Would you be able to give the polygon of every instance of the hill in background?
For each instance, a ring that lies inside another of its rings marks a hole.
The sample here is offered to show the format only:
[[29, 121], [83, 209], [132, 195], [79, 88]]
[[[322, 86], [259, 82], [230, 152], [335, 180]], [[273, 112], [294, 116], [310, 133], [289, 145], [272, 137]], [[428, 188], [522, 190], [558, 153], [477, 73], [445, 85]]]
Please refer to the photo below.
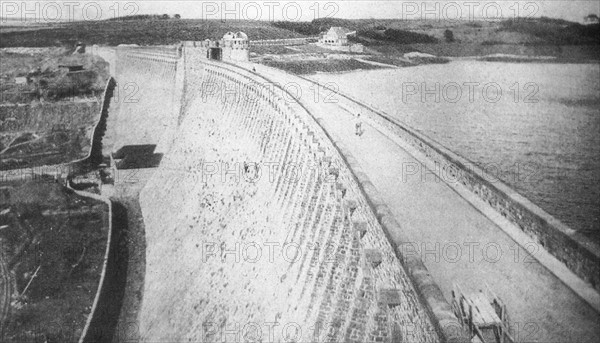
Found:
[[[170, 45], [185, 40], [199, 40], [219, 38], [228, 31], [245, 31], [252, 40], [275, 39], [315, 36], [333, 26], [342, 26], [358, 32], [353, 40], [382, 53], [399, 53], [418, 51], [447, 56], [467, 56], [499, 53], [529, 55], [549, 55], [566, 58], [595, 59], [600, 55], [600, 25], [584, 25], [563, 20], [546, 18], [525, 19], [521, 18], [499, 21], [443, 21], [380, 19], [368, 19], [352, 20], [332, 18], [324, 18], [306, 22], [229, 21], [191, 19], [166, 19], [159, 16], [141, 16], [99, 21], [56, 23], [39, 26], [0, 26], [0, 47], [27, 47], [72, 46], [80, 41], [86, 44], [111, 45], [127, 44], [150, 45]], [[571, 46], [564, 52], [561, 46]]]

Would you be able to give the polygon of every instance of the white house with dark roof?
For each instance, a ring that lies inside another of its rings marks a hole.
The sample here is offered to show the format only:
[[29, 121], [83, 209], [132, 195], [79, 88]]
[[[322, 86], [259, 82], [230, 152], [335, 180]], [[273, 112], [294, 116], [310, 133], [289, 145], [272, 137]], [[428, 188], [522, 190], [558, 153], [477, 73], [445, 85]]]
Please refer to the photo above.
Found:
[[339, 46], [343, 46], [348, 45], [348, 35], [355, 34], [356, 31], [351, 31], [348, 29], [341, 27], [331, 27], [329, 30], [322, 34], [321, 39], [320, 37], [319, 43], [327, 45]]

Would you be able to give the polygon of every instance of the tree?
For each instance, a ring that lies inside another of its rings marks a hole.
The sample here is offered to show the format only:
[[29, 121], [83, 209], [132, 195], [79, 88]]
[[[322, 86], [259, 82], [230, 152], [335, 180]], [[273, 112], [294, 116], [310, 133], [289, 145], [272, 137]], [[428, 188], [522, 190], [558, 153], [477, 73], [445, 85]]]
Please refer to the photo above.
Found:
[[175, 14], [174, 17], [176, 19], [181, 19], [181, 15], [179, 14]]
[[444, 37], [447, 43], [448, 42], [454, 42], [454, 38], [453, 33], [451, 30], [447, 29], [444, 32]]
[[171, 17], [167, 14], [163, 14], [162, 17], [162, 19], [168, 19]]

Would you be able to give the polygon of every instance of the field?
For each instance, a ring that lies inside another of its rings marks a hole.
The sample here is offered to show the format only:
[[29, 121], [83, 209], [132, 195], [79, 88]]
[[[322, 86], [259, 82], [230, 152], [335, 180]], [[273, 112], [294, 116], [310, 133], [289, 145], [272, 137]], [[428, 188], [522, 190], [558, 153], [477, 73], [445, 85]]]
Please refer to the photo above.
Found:
[[4, 248], [2, 254], [14, 279], [15, 288], [12, 295], [11, 313], [1, 342], [71, 342], [77, 340], [85, 324], [98, 286], [106, 244], [108, 224], [108, 212], [105, 204], [80, 197], [53, 181], [38, 180], [19, 185], [4, 186], [0, 195], [0, 242]]
[[381, 67], [369, 64], [353, 59], [338, 60], [329, 59], [325, 60], [303, 61], [300, 60], [296, 61], [263, 61], [262, 64], [272, 67], [281, 69], [294, 74], [313, 74], [319, 72], [342, 72], [356, 70], [380, 69]]

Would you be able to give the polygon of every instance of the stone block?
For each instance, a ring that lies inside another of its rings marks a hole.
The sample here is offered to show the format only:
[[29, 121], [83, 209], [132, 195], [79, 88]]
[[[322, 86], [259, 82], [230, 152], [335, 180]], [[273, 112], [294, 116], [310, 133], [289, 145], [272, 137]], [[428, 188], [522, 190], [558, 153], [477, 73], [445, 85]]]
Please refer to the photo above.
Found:
[[315, 152], [315, 157], [317, 161], [322, 161], [325, 157], [325, 149], [321, 146], [323, 145], [319, 144], [318, 147]]
[[339, 170], [338, 168], [332, 167], [333, 168], [329, 168], [329, 175], [331, 175], [335, 176], [336, 180], [338, 178], [340, 173], [339, 174]]
[[357, 233], [358, 232], [360, 238], [363, 238], [367, 231], [367, 224], [368, 223], [360, 221], [362, 222], [353, 222], [354, 229]]
[[402, 294], [401, 290], [397, 289], [382, 289], [380, 290], [379, 291], [379, 302], [384, 304], [391, 308], [401, 305]]
[[383, 256], [380, 250], [378, 249], [365, 249], [364, 252], [366, 261], [371, 264], [372, 267], [375, 268], [379, 266], [382, 262], [383, 260]]
[[345, 195], [347, 191], [347, 188], [341, 183], [340, 182], [336, 182], [336, 190], [340, 192], [342, 197], [342, 199]]
[[357, 201], [352, 199], [348, 199], [344, 201], [344, 205], [349, 211], [350, 215], [352, 215], [356, 209], [357, 209], [358, 205]]

